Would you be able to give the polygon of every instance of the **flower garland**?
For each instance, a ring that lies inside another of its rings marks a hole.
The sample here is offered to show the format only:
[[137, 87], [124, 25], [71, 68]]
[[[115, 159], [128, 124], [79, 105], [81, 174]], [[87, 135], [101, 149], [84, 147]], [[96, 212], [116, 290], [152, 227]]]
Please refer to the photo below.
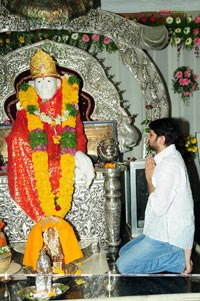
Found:
[[[56, 215], [62, 217], [66, 215], [70, 208], [72, 199], [74, 180], [74, 175], [75, 161], [74, 156], [76, 149], [76, 135], [75, 131], [76, 121], [76, 117], [78, 110], [78, 94], [79, 86], [75, 76], [68, 78], [64, 77], [62, 81], [62, 104], [61, 115], [57, 115], [54, 119], [52, 116], [48, 116], [40, 111], [37, 94], [34, 88], [26, 84], [22, 86], [19, 95], [20, 104], [18, 105], [18, 109], [25, 109], [28, 122], [29, 137], [30, 145], [32, 149], [32, 160], [34, 169], [36, 184], [40, 206], [46, 216]], [[59, 188], [56, 193], [52, 191], [52, 184], [50, 180], [48, 158], [47, 143], [48, 145], [47, 133], [45, 132], [44, 125], [46, 121], [53, 129], [57, 125], [62, 126], [62, 133], [59, 137], [56, 132], [53, 138], [54, 144], [60, 144], [60, 166], [61, 174], [59, 180]]]
[[46, 29], [40, 29], [35, 31], [25, 32], [13, 32], [9, 31], [0, 33], [0, 55], [4, 55], [14, 50], [27, 45], [30, 45], [39, 41], [48, 39], [60, 43], [62, 43], [77, 47], [84, 50], [94, 54], [98, 52], [102, 52], [104, 50], [110, 53], [116, 52], [118, 49], [116, 45], [109, 37], [97, 34], [97, 33], [91, 34], [93, 33], [82, 33], [72, 32], [65, 30], [60, 30], [54, 29], [56, 30]]
[[188, 101], [190, 97], [193, 93], [194, 91], [199, 90], [199, 86], [197, 80], [198, 76], [196, 73], [195, 75], [193, 71], [190, 67], [186, 66], [181, 66], [183, 67], [178, 67], [174, 72], [172, 81], [174, 93], [182, 94], [181, 95], [181, 96], [185, 104], [188, 104]]
[[131, 18], [134, 22], [137, 22], [149, 26], [154, 26], [165, 25], [168, 30], [170, 39], [169, 44], [173, 47], [177, 47], [177, 51], [179, 56], [182, 49], [190, 50], [194, 50], [195, 57], [199, 57], [200, 35], [200, 16], [192, 17], [183, 12], [175, 12], [168, 10], [170, 11], [161, 11], [156, 14], [143, 15], [135, 16]]
[[149, 125], [150, 123], [153, 119], [153, 106], [150, 104], [146, 104], [145, 109], [146, 109], [145, 112], [146, 118], [142, 121], [141, 125], [143, 126], [144, 138], [145, 143], [144, 146], [144, 156], [146, 156], [154, 154], [154, 152], [151, 148], [148, 143], [148, 135], [150, 131]]

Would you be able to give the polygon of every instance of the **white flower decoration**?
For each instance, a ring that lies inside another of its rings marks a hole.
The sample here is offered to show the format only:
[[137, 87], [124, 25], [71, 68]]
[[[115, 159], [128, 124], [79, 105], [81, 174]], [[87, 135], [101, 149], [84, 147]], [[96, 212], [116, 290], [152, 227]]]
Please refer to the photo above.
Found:
[[189, 34], [190, 32], [190, 27], [185, 27], [183, 31], [184, 33], [185, 34]]
[[175, 31], [177, 33], [181, 33], [181, 28], [176, 28]]
[[174, 18], [170, 16], [166, 18], [166, 22], [169, 24], [172, 24], [174, 19], [172, 19]]
[[192, 38], [188, 38], [187, 40], [186, 38], [185, 45], [191, 45], [192, 43]]
[[178, 17], [176, 19], [176, 24], [180, 24], [181, 23], [181, 19], [182, 18]]
[[68, 41], [69, 37], [70, 36], [66, 35], [64, 36], [63, 37], [63, 41], [66, 42]]
[[175, 44], [177, 45], [181, 43], [181, 39], [179, 38], [175, 38]]
[[71, 37], [73, 40], [77, 40], [79, 36], [78, 33], [73, 33], [71, 36]]

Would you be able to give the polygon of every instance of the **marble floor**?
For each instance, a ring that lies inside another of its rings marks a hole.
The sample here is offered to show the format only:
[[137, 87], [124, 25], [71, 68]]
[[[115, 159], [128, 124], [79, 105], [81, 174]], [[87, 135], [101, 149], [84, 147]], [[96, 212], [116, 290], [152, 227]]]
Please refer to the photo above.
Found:
[[[194, 300], [200, 300], [200, 230], [199, 219], [196, 220], [195, 244], [193, 250], [192, 259], [194, 263], [194, 268], [192, 274], [185, 277], [173, 274], [145, 275], [135, 275], [127, 276], [118, 274], [115, 266], [115, 262], [118, 255], [118, 248], [110, 248], [107, 253], [101, 252], [98, 254], [92, 254], [90, 258], [87, 258], [82, 266], [82, 275], [59, 275], [53, 281], [69, 285], [70, 289], [64, 294], [56, 299], [59, 300], [66, 300], [70, 299], [77, 300], [83, 299], [88, 300], [96, 300], [103, 301], [108, 299], [115, 301], [158, 301], [171, 300], [175, 301]], [[34, 285], [35, 281], [34, 274], [30, 277], [19, 272], [13, 276], [8, 283], [8, 287], [10, 294], [10, 301], [21, 301], [17, 293], [23, 287]], [[123, 221], [122, 220], [121, 235], [123, 244], [130, 239], [129, 234]], [[0, 301], [9, 300], [3, 297], [5, 288], [5, 284], [0, 281]], [[22, 262], [22, 254], [16, 254], [15, 259], [18, 264]]]

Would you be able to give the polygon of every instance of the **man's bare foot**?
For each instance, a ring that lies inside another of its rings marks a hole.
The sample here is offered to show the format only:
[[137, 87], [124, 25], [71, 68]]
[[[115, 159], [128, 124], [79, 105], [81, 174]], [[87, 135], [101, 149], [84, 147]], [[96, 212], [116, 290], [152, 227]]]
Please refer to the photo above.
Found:
[[183, 270], [183, 275], [186, 275], [191, 273], [193, 268], [193, 263], [191, 259], [187, 264], [186, 262], [186, 266], [184, 272]]

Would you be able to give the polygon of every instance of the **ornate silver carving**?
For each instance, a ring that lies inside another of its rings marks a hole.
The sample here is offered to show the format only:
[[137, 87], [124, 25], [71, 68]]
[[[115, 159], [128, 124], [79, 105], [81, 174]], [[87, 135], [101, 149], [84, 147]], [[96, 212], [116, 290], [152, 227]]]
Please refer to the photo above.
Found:
[[[118, 141], [121, 141], [124, 134], [124, 126], [130, 122], [128, 114], [125, 111], [121, 106], [120, 99], [118, 92], [114, 85], [109, 81], [100, 63], [90, 54], [77, 48], [47, 40], [35, 44], [21, 48], [7, 54], [2, 62], [2, 68], [0, 71], [0, 89], [2, 86], [2, 92], [0, 102], [1, 107], [3, 107], [4, 103], [9, 96], [15, 94], [15, 90], [14, 83], [17, 75], [29, 69], [30, 59], [38, 48], [42, 48], [51, 55], [56, 58], [58, 65], [76, 71], [83, 78], [83, 90], [92, 96], [95, 101], [95, 106], [94, 111], [91, 117], [95, 120], [117, 120], [117, 125]], [[2, 121], [6, 119], [5, 112], [3, 116]], [[134, 143], [130, 140], [130, 144]], [[122, 147], [119, 151], [123, 151]]]
[[[0, 16], [0, 31], [30, 31], [30, 30], [46, 28], [53, 29], [65, 29], [71, 32], [85, 32], [96, 33], [108, 36], [115, 42], [119, 49], [122, 59], [124, 63], [134, 75], [140, 85], [145, 98], [146, 103], [150, 104], [154, 107], [158, 107], [157, 114], [154, 115], [154, 118], [169, 116], [169, 101], [161, 75], [159, 74], [155, 65], [143, 50], [144, 49], [153, 49], [158, 50], [164, 48], [168, 42], [168, 30], [163, 26], [152, 27], [139, 24], [122, 17], [113, 13], [104, 11], [99, 9], [89, 11], [87, 15], [77, 18], [68, 23], [66, 22], [59, 22], [51, 24], [44, 24], [17, 16], [9, 14], [3, 7], [4, 11]], [[104, 92], [105, 100], [102, 104], [101, 108], [97, 106], [93, 117], [100, 117], [111, 110], [114, 118], [118, 115], [112, 108], [118, 103], [118, 95], [116, 99], [116, 92], [112, 93], [109, 88], [108, 93]], [[98, 83], [94, 81], [93, 85], [93, 89], [98, 91], [99, 87], [99, 80]], [[123, 112], [118, 120], [123, 126], [124, 122], [123, 117]], [[90, 73], [90, 77], [93, 78], [95, 66], [92, 66], [93, 68]], [[55, 45], [59, 52], [63, 46], [59, 47]], [[52, 45], [52, 53], [54, 47]], [[5, 69], [1, 71], [4, 73]], [[0, 82], [1, 84], [2, 79], [1, 77]], [[117, 111], [119, 108], [117, 105]]]

